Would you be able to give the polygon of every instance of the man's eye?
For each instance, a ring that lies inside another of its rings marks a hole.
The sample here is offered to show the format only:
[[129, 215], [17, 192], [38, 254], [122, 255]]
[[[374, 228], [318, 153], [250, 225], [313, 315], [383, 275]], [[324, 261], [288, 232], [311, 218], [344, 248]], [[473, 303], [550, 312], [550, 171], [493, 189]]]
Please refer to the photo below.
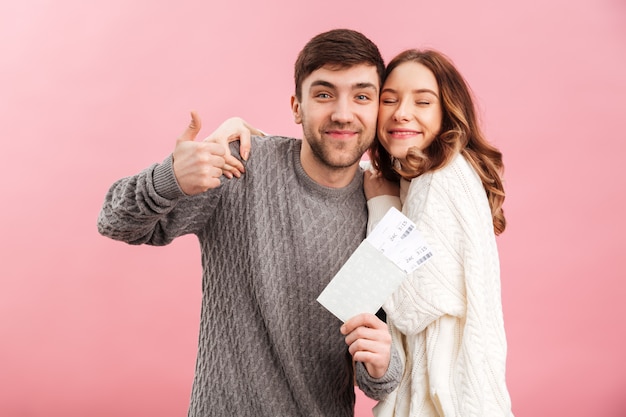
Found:
[[369, 100], [369, 96], [362, 94], [356, 96], [357, 100], [362, 101], [364, 101]]
[[331, 97], [330, 96], [328, 93], [319, 93], [315, 96], [318, 98], [326, 99]]

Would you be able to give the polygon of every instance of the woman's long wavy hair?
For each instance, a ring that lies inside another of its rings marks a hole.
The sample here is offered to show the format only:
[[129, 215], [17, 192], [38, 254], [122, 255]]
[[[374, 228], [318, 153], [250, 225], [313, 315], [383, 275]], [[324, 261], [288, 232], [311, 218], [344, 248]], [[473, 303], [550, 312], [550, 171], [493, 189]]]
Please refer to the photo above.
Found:
[[478, 122], [470, 88], [449, 58], [437, 51], [411, 49], [401, 53], [391, 60], [386, 69], [385, 78], [399, 65], [408, 62], [420, 63], [432, 71], [438, 83], [442, 113], [442, 124], [439, 134], [425, 150], [421, 151], [415, 147], [409, 149], [406, 160], [401, 167], [393, 162], [391, 156], [377, 138], [372, 144], [369, 151], [372, 164], [385, 178], [397, 182], [401, 177], [409, 180], [425, 173], [439, 169], [450, 163], [457, 153], [462, 153], [479, 175], [486, 191], [493, 218], [494, 231], [498, 235], [505, 230], [506, 222], [502, 207], [505, 197], [502, 176], [503, 168], [502, 153], [485, 139]]

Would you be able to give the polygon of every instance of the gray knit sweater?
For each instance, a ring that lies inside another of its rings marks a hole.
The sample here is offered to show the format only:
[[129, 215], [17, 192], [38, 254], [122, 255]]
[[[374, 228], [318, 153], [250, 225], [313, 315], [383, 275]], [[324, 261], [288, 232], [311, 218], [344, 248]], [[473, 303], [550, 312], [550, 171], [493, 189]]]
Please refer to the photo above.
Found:
[[197, 235], [201, 247], [203, 270], [203, 290], [198, 352], [189, 416], [353, 416], [354, 401], [353, 372], [347, 348], [339, 329], [341, 322], [315, 301], [318, 295], [364, 238], [367, 218], [366, 204], [362, 189], [362, 175], [357, 175], [346, 188], [334, 189], [320, 186], [306, 175], [300, 163], [301, 141], [282, 137], [259, 139], [253, 137], [252, 155], [246, 166], [246, 173], [239, 179], [223, 179], [220, 187], [192, 197], [185, 196], [176, 183], [170, 157], [134, 176], [119, 180], [110, 188], [98, 220], [99, 232], [105, 236], [132, 244], [166, 245], [179, 236], [192, 233]]

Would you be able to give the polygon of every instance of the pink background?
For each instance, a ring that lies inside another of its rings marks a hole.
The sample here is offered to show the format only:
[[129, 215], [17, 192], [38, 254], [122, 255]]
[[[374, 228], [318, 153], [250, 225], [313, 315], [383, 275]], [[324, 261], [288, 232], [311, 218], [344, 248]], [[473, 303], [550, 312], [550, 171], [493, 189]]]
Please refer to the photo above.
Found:
[[[200, 302], [200, 259], [195, 239], [186, 236], [167, 248], [131, 247], [98, 236], [95, 222], [104, 194], [113, 181], [166, 157], [194, 108], [203, 116], [205, 134], [227, 116], [240, 115], [267, 131], [300, 135], [290, 116], [289, 97], [293, 89], [292, 70], [297, 51], [316, 33], [339, 26], [360, 30], [377, 43], [387, 60], [406, 47], [436, 47], [451, 56], [476, 92], [488, 136], [505, 153], [508, 229], [499, 240], [502, 268], [503, 301], [509, 348], [507, 377], [516, 416], [626, 416], [626, 302], [626, 269], [623, 255], [626, 139], [626, 3], [622, 0], [475, 1], [418, 1], [377, 2], [321, 0], [306, 2], [279, 0], [237, 2], [118, 0], [28, 0], [0, 2], [0, 123], [2, 139], [0, 226], [0, 415], [13, 417], [186, 416], [194, 367]], [[370, 416], [372, 403], [359, 393], [356, 416]]]

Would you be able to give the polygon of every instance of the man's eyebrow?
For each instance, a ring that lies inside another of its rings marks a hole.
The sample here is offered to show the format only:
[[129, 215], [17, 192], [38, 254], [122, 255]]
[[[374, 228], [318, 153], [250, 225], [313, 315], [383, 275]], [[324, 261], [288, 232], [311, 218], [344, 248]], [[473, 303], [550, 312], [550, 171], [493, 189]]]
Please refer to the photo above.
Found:
[[[375, 84], [368, 82], [360, 82], [360, 83], [353, 84], [352, 89], [356, 90], [357, 89], [369, 89], [369, 88], [373, 89], [377, 91], [377, 87]], [[316, 80], [311, 83], [311, 87], [321, 86], [333, 89], [337, 88], [336, 87], [333, 83], [323, 80]]]
[[378, 91], [378, 89], [376, 85], [372, 83], [368, 82], [360, 82], [362, 83], [358, 83], [352, 88], [355, 89], [366, 89], [370, 88], [375, 90]]
[[316, 80], [311, 83], [311, 87], [319, 86], [331, 88], [335, 89], [335, 85], [327, 81], [323, 80]]

